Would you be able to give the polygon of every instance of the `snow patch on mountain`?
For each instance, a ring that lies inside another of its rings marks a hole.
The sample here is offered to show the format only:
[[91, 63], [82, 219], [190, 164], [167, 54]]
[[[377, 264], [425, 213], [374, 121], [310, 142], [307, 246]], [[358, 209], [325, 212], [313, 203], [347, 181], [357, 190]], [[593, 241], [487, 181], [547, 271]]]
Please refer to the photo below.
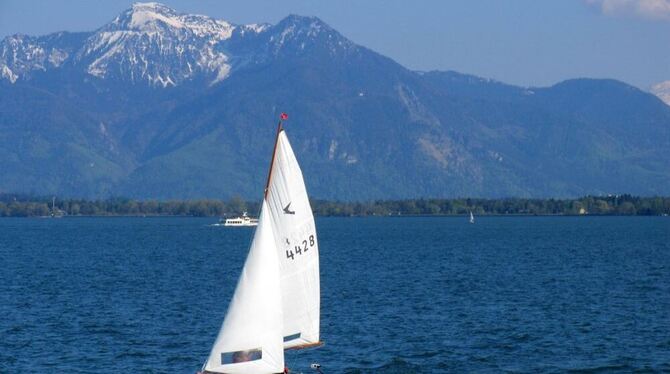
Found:
[[14, 74], [14, 72], [6, 65], [2, 65], [2, 77], [8, 79], [11, 83], [15, 83], [18, 78], [18, 75]]
[[57, 49], [54, 48], [49, 55], [48, 60], [54, 67], [58, 67], [63, 64], [63, 62], [70, 56], [67, 52]]
[[271, 26], [268, 24], [257, 24], [253, 24], [241, 25], [242, 32], [248, 31], [256, 33], [260, 33], [265, 31]]
[[175, 15], [173, 10], [158, 3], [137, 3], [132, 5], [132, 10], [130, 20], [128, 23], [129, 28], [146, 31], [156, 30], [157, 23], [161, 22], [176, 28], [183, 28], [186, 26]]
[[46, 71], [52, 68], [58, 68], [68, 59], [69, 55], [68, 51], [61, 49], [56, 45], [53, 45], [53, 38], [58, 42], [58, 38], [64, 34], [55, 34], [51, 39], [44, 37], [39, 38], [23, 35], [14, 35], [7, 37], [0, 42], [0, 70], [2, 70], [0, 77], [8, 80], [12, 83], [23, 77], [29, 76], [33, 71]]
[[656, 84], [651, 87], [651, 92], [659, 98], [665, 103], [670, 106], [670, 81], [666, 81]]

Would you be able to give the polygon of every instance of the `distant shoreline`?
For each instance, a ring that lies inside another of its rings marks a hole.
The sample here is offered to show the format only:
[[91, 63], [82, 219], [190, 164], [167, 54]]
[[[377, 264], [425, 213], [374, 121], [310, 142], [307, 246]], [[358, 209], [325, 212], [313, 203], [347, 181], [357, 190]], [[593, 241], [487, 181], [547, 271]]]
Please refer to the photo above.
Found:
[[[670, 214], [660, 214], [656, 215], [648, 214], [480, 214], [475, 217], [497, 218], [512, 217], [594, 217], [670, 217]], [[315, 218], [451, 218], [468, 217], [468, 214], [436, 214], [432, 215], [422, 214], [410, 215], [412, 214], [400, 215], [321, 215], [315, 214]], [[226, 217], [227, 216], [205, 216], [183, 215], [142, 215], [120, 214], [115, 215], [103, 214], [98, 215], [66, 215], [58, 218], [70, 219], [77, 218], [210, 218], [210, 219]], [[0, 216], [0, 218], [18, 218], [41, 219], [52, 219], [55, 217], [47, 216]]]
[[[670, 215], [670, 197], [642, 197], [626, 195], [588, 196], [572, 199], [537, 199], [515, 198], [488, 199], [478, 198], [382, 200], [363, 202], [349, 202], [318, 200], [312, 200], [311, 204], [315, 215], [322, 217], [352, 217], [373, 216], [402, 217], [463, 216], [472, 213], [476, 216], [657, 216]], [[260, 204], [256, 201], [247, 202], [239, 198], [227, 200], [206, 199], [198, 200], [136, 200], [124, 198], [111, 198], [103, 200], [71, 199], [62, 199], [47, 197], [0, 193], [0, 217], [48, 217], [52, 215], [73, 217], [235, 217], [246, 211], [253, 215], [258, 213]]]

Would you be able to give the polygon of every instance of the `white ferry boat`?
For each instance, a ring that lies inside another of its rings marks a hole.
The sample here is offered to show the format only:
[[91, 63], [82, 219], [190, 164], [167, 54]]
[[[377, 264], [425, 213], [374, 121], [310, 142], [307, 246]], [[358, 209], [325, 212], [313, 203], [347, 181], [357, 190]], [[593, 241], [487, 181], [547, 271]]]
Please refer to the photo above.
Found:
[[221, 221], [223, 221], [223, 226], [258, 226], [258, 218], [252, 218], [247, 215], [247, 212], [243, 212], [242, 216], [238, 217], [221, 220], [218, 225], [221, 225]]

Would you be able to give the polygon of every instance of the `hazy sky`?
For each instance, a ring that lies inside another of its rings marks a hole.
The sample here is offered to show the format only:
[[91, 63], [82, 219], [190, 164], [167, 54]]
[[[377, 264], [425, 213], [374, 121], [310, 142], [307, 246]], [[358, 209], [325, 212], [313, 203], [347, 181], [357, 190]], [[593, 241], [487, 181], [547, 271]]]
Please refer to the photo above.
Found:
[[[209, 0], [167, 0], [161, 1], [180, 12], [204, 14], [236, 23], [275, 23], [290, 13], [318, 16], [353, 41], [390, 57], [409, 68], [417, 70], [456, 70], [515, 84], [532, 86], [553, 84], [561, 80], [578, 77], [605, 77], [619, 79], [645, 89], [654, 83], [670, 79], [670, 0], [467, 0], [459, 1], [437, 0], [351, 0], [329, 1], [305, 0], [247, 0], [243, 1]], [[108, 22], [134, 2], [126, 0], [0, 0], [0, 38], [15, 33], [39, 35], [57, 31], [91, 31]]]

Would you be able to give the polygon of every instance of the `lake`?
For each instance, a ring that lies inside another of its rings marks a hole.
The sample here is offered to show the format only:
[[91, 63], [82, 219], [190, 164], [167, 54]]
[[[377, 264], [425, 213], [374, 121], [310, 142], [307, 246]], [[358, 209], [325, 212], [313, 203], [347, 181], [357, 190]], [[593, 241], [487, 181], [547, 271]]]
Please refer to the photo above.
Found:
[[[323, 348], [287, 353], [287, 364], [297, 372], [310, 373], [309, 363], [320, 362], [325, 373], [602, 372], [670, 372], [670, 217], [479, 217], [473, 226], [463, 217], [372, 218], [316, 218], [321, 254]], [[205, 360], [217, 334], [246, 255], [253, 229], [210, 227], [211, 218], [89, 218], [42, 219], [0, 218], [0, 373], [195, 373]]]

